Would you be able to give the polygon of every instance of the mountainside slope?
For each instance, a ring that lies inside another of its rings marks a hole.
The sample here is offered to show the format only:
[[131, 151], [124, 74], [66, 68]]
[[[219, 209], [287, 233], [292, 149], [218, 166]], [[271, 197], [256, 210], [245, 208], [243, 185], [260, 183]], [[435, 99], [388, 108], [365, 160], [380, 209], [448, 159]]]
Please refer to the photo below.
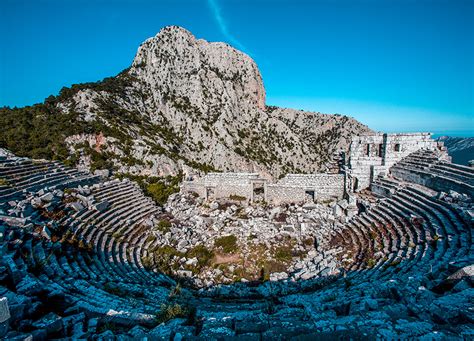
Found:
[[0, 147], [5, 147], [21, 155], [61, 159], [84, 168], [108, 168], [120, 173], [163, 176], [197, 171], [257, 171], [267, 175], [277, 177], [289, 172], [312, 172], [324, 170], [334, 152], [347, 147], [353, 135], [369, 132], [369, 128], [349, 117], [306, 112], [265, 106], [265, 92], [259, 69], [250, 57], [224, 43], [210, 43], [196, 38], [183, 28], [171, 26], [164, 28], [154, 37], [147, 40], [140, 46], [131, 66], [116, 76], [96, 83], [85, 83], [62, 89], [57, 97], [50, 96], [43, 104], [20, 109], [2, 108], [0, 123], [6, 128], [0, 139]]
[[468, 165], [469, 161], [474, 159], [474, 138], [470, 137], [471, 138], [455, 137], [443, 136], [437, 139], [443, 142], [448, 149], [448, 153], [452, 158], [452, 162], [464, 165]]

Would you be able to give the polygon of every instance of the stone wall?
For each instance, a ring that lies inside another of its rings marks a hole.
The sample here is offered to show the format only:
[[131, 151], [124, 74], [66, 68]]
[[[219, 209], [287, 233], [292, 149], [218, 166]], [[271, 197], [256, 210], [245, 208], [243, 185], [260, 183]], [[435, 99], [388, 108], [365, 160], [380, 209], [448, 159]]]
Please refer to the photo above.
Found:
[[267, 184], [265, 188], [265, 201], [277, 204], [284, 203], [308, 201], [314, 195], [314, 201], [323, 201], [337, 198], [339, 199], [343, 197], [344, 193], [344, 174], [290, 174], [285, 177], [275, 184]]
[[203, 181], [206, 186], [213, 186], [221, 184], [224, 185], [238, 185], [238, 186], [247, 184], [248, 185], [252, 184], [255, 181], [261, 180], [258, 173], [209, 173], [204, 176]]
[[276, 205], [283, 203], [300, 202], [304, 202], [306, 198], [306, 193], [304, 189], [300, 187], [292, 186], [287, 186], [275, 184], [267, 184], [265, 187], [265, 201], [272, 203]]
[[377, 176], [388, 173], [390, 167], [412, 153], [422, 149], [429, 150], [446, 150], [441, 143], [433, 140], [430, 133], [414, 133], [392, 134], [375, 133], [375, 134], [354, 137], [350, 145], [347, 169], [347, 174], [290, 174], [274, 184], [269, 184], [256, 173], [209, 173], [204, 177], [192, 183], [184, 183], [183, 189], [196, 192], [206, 198], [220, 198], [235, 195], [243, 196], [250, 200], [254, 200], [254, 188], [265, 185], [265, 201], [276, 203], [306, 201], [310, 197], [314, 197], [314, 201], [319, 201], [343, 197], [345, 191], [350, 192], [368, 188], [372, 182]]
[[313, 197], [316, 202], [335, 198], [342, 198], [344, 194], [344, 174], [290, 174], [275, 184], [269, 184], [257, 174], [253, 173], [209, 173], [205, 177], [192, 181], [185, 181], [182, 185], [182, 191], [195, 192], [206, 199], [219, 198], [228, 198], [233, 195], [240, 196], [252, 201], [254, 198], [254, 188], [259, 187], [264, 187], [265, 201], [278, 204], [280, 203], [301, 202]]
[[248, 200], [253, 200], [253, 186], [250, 184], [246, 184], [240, 185], [236, 184], [232, 185], [220, 184], [214, 187], [216, 188], [211, 189], [212, 193], [207, 193], [214, 198], [228, 198], [232, 196], [237, 196], [244, 197]]
[[388, 134], [376, 133], [378, 134], [360, 136], [354, 137], [350, 146], [349, 153], [348, 163], [350, 170], [352, 189], [356, 191], [369, 187], [372, 181], [381, 173], [387, 173], [389, 168], [401, 159], [418, 150], [423, 149], [433, 150], [440, 149], [441, 145], [431, 137], [431, 133], [418, 133]]
[[206, 197], [206, 188], [201, 182], [191, 181], [184, 181], [181, 186], [181, 190], [185, 192], [192, 192], [196, 193], [201, 197]]
[[258, 173], [210, 173], [201, 178], [191, 181], [185, 181], [182, 185], [182, 191], [191, 192], [195, 192], [206, 199], [219, 198], [228, 198], [233, 195], [244, 197], [248, 200], [253, 200], [253, 195], [254, 187], [259, 186], [263, 186], [265, 180], [260, 178]]

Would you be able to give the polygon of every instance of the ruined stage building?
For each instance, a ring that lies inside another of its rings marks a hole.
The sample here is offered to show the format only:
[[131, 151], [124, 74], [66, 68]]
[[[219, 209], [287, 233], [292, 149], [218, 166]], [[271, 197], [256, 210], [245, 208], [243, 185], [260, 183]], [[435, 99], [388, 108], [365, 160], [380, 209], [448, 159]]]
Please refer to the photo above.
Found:
[[183, 182], [182, 190], [188, 192], [195, 192], [200, 196], [206, 199], [213, 199], [234, 197], [254, 201], [260, 194], [268, 202], [275, 204], [295, 202], [322, 201], [343, 198], [345, 194], [349, 194], [369, 187], [375, 179], [388, 173], [390, 167], [410, 154], [419, 150], [434, 150], [445, 151], [443, 144], [432, 139], [431, 133], [420, 133], [390, 134], [377, 133], [361, 136], [357, 136], [352, 139], [348, 153], [342, 153], [342, 166], [337, 174], [320, 173], [316, 174], [289, 174], [275, 183], [270, 182], [256, 173], [209, 173], [203, 177]]

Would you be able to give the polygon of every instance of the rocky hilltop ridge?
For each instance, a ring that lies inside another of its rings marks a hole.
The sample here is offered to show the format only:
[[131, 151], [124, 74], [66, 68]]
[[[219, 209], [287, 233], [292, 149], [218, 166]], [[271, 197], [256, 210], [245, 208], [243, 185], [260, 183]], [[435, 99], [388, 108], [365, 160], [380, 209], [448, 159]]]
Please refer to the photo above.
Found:
[[217, 107], [224, 105], [219, 111], [223, 111], [239, 109], [245, 112], [254, 107], [265, 111], [265, 92], [261, 75], [255, 62], [248, 56], [224, 43], [210, 43], [201, 39], [197, 40], [188, 30], [175, 26], [164, 27], [155, 37], [148, 39], [140, 46], [132, 64], [130, 72], [146, 82], [148, 89], [154, 90], [155, 100], [161, 102], [160, 94], [171, 93], [175, 96], [188, 98], [191, 105], [196, 106], [203, 112], [209, 111], [218, 116], [221, 112], [215, 112]]
[[[249, 56], [224, 43], [211, 43], [194, 37], [188, 30], [175, 26], [164, 27], [156, 36], [141, 44], [131, 66], [118, 75], [99, 82], [74, 85], [70, 88], [63, 88], [58, 96], [49, 96], [44, 104], [18, 109], [2, 108], [2, 125], [8, 129], [0, 140], [0, 145], [20, 155], [60, 160], [83, 169], [93, 170], [106, 168], [118, 173], [140, 176], [165, 176], [214, 170], [221, 171], [254, 171], [274, 178], [290, 172], [308, 173], [326, 170], [333, 154], [339, 150], [347, 148], [352, 136], [369, 132], [369, 128], [349, 117], [293, 110], [266, 106], [263, 82], [257, 66]], [[31, 125], [46, 135], [38, 136], [29, 132]], [[25, 131], [24, 142], [19, 146], [17, 135]]]

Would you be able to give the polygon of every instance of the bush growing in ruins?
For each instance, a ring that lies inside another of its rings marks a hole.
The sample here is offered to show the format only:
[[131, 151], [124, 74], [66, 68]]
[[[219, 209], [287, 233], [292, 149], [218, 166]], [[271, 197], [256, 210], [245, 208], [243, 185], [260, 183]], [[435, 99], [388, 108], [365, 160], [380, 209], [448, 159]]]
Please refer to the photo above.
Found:
[[288, 262], [292, 260], [292, 257], [291, 246], [281, 246], [275, 250], [275, 259], [281, 262]]
[[163, 205], [165, 204], [169, 196], [174, 193], [178, 191], [173, 185], [170, 186], [165, 184], [164, 182], [155, 182], [157, 183], [152, 183], [146, 186], [146, 193], [154, 199], [158, 204]]
[[162, 304], [156, 318], [158, 324], [165, 323], [175, 318], [184, 317], [188, 317], [189, 311], [189, 309], [184, 307], [179, 304], [176, 303], [172, 304]]
[[118, 174], [117, 177], [120, 178], [127, 178], [138, 183], [138, 184], [145, 194], [153, 199], [157, 203], [160, 205], [164, 205], [167, 201], [170, 195], [179, 191], [179, 185], [182, 178], [182, 174], [180, 173], [175, 176], [158, 177], [148, 176], [144, 176], [134, 175], [126, 173], [127, 174]]
[[375, 259], [371, 258], [367, 260], [366, 259], [366, 264], [368, 268], [372, 268], [374, 267], [376, 263]]
[[161, 247], [158, 247], [151, 251], [151, 257], [142, 257], [142, 263], [147, 269], [152, 270], [153, 268], [157, 268], [162, 272], [171, 275], [180, 265], [172, 260], [184, 258], [198, 258], [198, 265], [189, 269], [194, 272], [199, 272], [202, 268], [210, 265], [212, 260], [214, 257], [214, 252], [202, 245], [198, 245], [184, 253], [177, 250], [171, 246], [166, 245]]
[[172, 260], [175, 256], [178, 257], [182, 257], [182, 254], [174, 248], [170, 246], [164, 245], [166, 246], [160, 247], [155, 249], [153, 253], [153, 258], [157, 267], [161, 271], [165, 273], [171, 273], [172, 267], [173, 267]]
[[285, 265], [281, 263], [276, 261], [271, 260], [269, 261], [265, 261], [262, 267], [261, 266], [260, 276], [260, 280], [263, 281], [268, 281], [270, 278], [270, 274], [273, 273], [287, 271], [286, 267]]
[[200, 267], [204, 267], [210, 265], [211, 262], [214, 257], [214, 252], [208, 249], [203, 245], [197, 245], [186, 254], [187, 258], [192, 258], [196, 257], [198, 260], [198, 264]]
[[162, 219], [164, 220], [160, 220], [157, 225], [156, 228], [164, 234], [170, 231], [172, 225], [170, 221], [166, 220]]
[[246, 199], [246, 197], [233, 194], [229, 196], [229, 199], [237, 201], [245, 201]]
[[230, 236], [226, 236], [218, 238], [214, 241], [214, 246], [222, 248], [225, 253], [231, 253], [237, 250], [237, 237], [233, 235], [228, 235]]

